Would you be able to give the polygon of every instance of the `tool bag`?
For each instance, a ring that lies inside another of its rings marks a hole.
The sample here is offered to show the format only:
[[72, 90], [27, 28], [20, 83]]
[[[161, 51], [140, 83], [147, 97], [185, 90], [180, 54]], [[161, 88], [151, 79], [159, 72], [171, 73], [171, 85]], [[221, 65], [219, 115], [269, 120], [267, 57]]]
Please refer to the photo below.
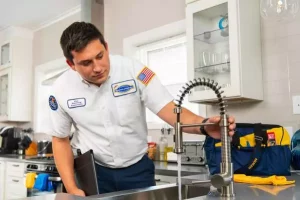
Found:
[[[290, 147], [290, 137], [286, 129], [279, 125], [272, 125], [257, 123], [258, 124], [244, 123], [237, 123], [234, 136], [232, 137], [231, 146], [231, 157], [235, 174], [258, 175], [290, 175], [291, 152]], [[221, 141], [208, 136], [205, 141], [204, 146], [208, 166], [211, 175], [220, 173], [221, 153]]]

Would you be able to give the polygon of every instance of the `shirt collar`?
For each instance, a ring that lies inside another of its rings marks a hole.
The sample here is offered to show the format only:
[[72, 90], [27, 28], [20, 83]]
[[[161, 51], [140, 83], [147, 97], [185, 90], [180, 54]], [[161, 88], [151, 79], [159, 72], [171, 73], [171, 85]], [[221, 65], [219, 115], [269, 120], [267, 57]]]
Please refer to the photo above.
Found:
[[[91, 85], [94, 85], [90, 83], [84, 79], [83, 79], [81, 75], [77, 72], [78, 77], [80, 78], [81, 82], [89, 87], [91, 87]], [[111, 73], [111, 69], [108, 76], [108, 79], [102, 84], [106, 83], [106, 81], [108, 81], [110, 79], [111, 75], [110, 76]]]

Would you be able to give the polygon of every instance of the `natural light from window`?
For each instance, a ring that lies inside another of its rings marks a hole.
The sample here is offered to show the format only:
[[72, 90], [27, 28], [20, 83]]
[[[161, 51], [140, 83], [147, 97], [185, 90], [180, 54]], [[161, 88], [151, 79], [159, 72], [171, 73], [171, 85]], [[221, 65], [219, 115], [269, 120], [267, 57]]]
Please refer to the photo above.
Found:
[[[153, 43], [145, 45], [139, 47], [139, 53], [140, 61], [146, 65], [155, 72], [158, 77], [162, 83], [168, 90], [173, 96], [175, 100], [179, 92], [184, 84], [188, 81], [187, 76], [187, 66], [186, 43], [186, 37], [187, 36], [183, 35], [178, 36], [166, 39]], [[164, 122], [158, 117], [154, 114], [148, 109], [146, 111], [147, 123], [154, 124], [163, 124]], [[189, 103], [187, 97], [182, 105], [189, 109], [196, 114], [199, 114], [199, 105], [194, 103]]]

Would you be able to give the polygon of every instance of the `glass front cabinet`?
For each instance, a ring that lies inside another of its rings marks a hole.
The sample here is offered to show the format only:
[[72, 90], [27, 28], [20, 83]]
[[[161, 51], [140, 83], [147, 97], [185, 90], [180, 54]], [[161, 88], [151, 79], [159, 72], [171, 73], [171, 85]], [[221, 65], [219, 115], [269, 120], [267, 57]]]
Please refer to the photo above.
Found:
[[[224, 95], [228, 101], [252, 101], [263, 100], [261, 53], [260, 23], [259, 0], [200, 0], [196, 1], [186, 0], [186, 19], [188, 78], [190, 80], [201, 78], [208, 78], [218, 83], [224, 91]], [[206, 104], [213, 103], [217, 101], [216, 95], [210, 88], [199, 86], [192, 89], [189, 95], [189, 101]]]

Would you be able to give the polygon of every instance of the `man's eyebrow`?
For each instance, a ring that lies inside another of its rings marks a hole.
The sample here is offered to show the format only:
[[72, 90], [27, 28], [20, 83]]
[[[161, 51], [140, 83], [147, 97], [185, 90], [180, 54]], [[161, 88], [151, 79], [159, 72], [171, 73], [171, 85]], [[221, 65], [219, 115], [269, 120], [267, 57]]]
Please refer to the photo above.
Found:
[[84, 64], [86, 62], [90, 62], [91, 60], [92, 59], [88, 59], [86, 60], [82, 60], [77, 63], [81, 65]]
[[[93, 59], [85, 59], [87, 60], [82, 60], [77, 63], [80, 65], [84, 64], [84, 62], [89, 62]], [[103, 55], [104, 54], [104, 50], [102, 50], [94, 57], [98, 57], [99, 55]]]

